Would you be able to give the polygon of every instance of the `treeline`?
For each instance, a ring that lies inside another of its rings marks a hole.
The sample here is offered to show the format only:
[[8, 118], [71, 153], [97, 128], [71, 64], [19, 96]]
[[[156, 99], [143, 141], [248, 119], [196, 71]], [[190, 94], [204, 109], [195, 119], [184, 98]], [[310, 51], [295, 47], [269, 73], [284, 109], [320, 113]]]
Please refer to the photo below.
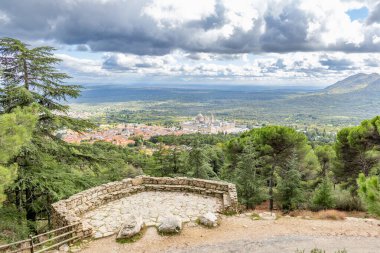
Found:
[[177, 136], [177, 135], [154, 136], [149, 139], [149, 142], [156, 143], [154, 144], [161, 143], [168, 145], [185, 145], [189, 146], [195, 143], [202, 144], [214, 145], [230, 140], [238, 135], [232, 134], [224, 134], [220, 133], [216, 134], [203, 134], [196, 133], [192, 134], [185, 134]]
[[161, 136], [152, 138], [147, 144], [155, 149], [152, 156], [145, 154], [137, 149], [131, 149], [129, 162], [135, 166], [143, 169], [145, 173], [156, 176], [190, 176], [231, 181], [237, 184], [241, 203], [251, 208], [265, 201], [269, 201], [269, 208], [278, 208], [284, 211], [288, 211], [296, 209], [305, 209], [318, 210], [332, 208], [348, 211], [369, 209], [373, 214], [379, 215], [378, 207], [380, 202], [378, 181], [380, 160], [380, 128], [380, 117], [365, 121], [360, 126], [342, 129], [338, 134], [336, 141], [330, 144], [323, 144], [319, 141], [310, 142], [306, 135], [291, 128], [279, 126], [267, 126], [249, 131], [239, 136], [223, 135], [205, 135]]

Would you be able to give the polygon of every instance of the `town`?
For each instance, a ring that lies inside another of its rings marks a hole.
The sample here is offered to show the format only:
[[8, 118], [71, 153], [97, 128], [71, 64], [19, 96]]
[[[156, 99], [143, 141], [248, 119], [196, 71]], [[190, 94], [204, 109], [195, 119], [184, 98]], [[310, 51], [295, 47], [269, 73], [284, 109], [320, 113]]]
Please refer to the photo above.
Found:
[[103, 141], [112, 143], [116, 145], [126, 146], [135, 144], [136, 139], [140, 139], [147, 140], [154, 136], [171, 135], [179, 135], [196, 133], [207, 134], [214, 134], [221, 133], [225, 134], [236, 133], [240, 133], [249, 130], [246, 126], [238, 126], [233, 122], [224, 121], [216, 119], [214, 115], [205, 116], [200, 113], [191, 121], [182, 122], [179, 127], [166, 127], [162, 126], [133, 123], [110, 125], [106, 124], [100, 125], [97, 130], [81, 133], [70, 131], [64, 131], [60, 133], [64, 141], [71, 143], [78, 143], [87, 142], [92, 143], [96, 141]]

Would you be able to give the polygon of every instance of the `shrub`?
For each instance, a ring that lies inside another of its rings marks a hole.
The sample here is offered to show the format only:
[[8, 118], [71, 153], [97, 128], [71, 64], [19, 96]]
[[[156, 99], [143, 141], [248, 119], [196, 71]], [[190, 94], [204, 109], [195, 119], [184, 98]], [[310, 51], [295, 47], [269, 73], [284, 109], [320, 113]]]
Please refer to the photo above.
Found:
[[315, 191], [313, 195], [311, 208], [313, 209], [311, 210], [321, 210], [326, 209], [333, 208], [334, 204], [334, 201], [332, 193], [332, 185], [330, 181], [326, 178], [325, 178]]
[[6, 205], [0, 208], [0, 244], [12, 242], [20, 240], [27, 238], [29, 234], [29, 230], [24, 215], [19, 213], [17, 209], [13, 206], [6, 206]]
[[337, 188], [339, 189], [334, 190], [333, 197], [334, 197], [335, 209], [343, 211], [362, 211], [364, 210], [363, 205], [361, 199], [357, 196], [352, 195], [350, 191], [348, 190], [341, 189]]

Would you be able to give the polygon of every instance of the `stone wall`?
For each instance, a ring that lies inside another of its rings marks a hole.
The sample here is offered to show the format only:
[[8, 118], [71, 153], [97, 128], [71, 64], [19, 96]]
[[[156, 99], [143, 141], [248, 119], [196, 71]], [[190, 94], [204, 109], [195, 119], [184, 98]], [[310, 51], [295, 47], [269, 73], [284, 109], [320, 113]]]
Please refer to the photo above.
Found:
[[82, 214], [112, 201], [129, 196], [129, 195], [144, 191], [171, 191], [188, 192], [216, 197], [221, 199], [223, 204], [223, 210], [232, 209], [236, 208], [237, 204], [237, 196], [235, 184], [228, 183], [221, 181], [216, 181], [190, 178], [178, 177], [176, 178], [140, 176], [135, 178], [128, 178], [121, 181], [113, 182], [101, 185], [76, 194], [67, 199], [57, 202], [52, 205], [52, 219], [54, 227], [59, 227], [79, 223], [79, 228], [78, 235], [84, 237], [92, 234], [91, 227], [87, 227], [81, 221]]

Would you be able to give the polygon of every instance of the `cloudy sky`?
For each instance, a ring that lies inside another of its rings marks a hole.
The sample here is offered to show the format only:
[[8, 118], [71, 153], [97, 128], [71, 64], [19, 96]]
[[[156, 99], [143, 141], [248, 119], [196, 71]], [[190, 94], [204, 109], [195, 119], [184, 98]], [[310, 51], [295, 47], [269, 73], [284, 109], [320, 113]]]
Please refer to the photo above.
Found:
[[362, 72], [367, 73], [380, 72], [380, 0], [375, 0], [0, 0], [0, 36], [14, 37], [25, 41], [34, 46], [49, 44], [58, 49], [56, 53], [63, 61], [61, 68], [71, 74], [76, 82], [82, 83], [157, 84], [193, 84], [197, 83], [230, 84], [326, 85], [352, 74]]

